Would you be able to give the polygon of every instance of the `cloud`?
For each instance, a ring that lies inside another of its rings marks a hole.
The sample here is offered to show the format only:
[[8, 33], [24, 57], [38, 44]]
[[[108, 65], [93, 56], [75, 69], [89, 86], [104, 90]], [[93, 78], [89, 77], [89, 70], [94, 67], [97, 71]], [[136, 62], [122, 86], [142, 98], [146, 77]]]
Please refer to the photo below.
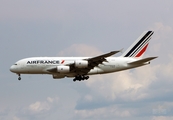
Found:
[[113, 105], [114, 106], [101, 108], [89, 110], [75, 110], [75, 112], [76, 118], [81, 119], [92, 119], [90, 118], [95, 119], [111, 119], [115, 117], [118, 118], [116, 117], [121, 118], [127, 118], [131, 116], [132, 115], [130, 114], [134, 112], [131, 110], [119, 109], [117, 106]]
[[[86, 82], [86, 86], [93, 90], [94, 91], [98, 91], [96, 92], [97, 94], [99, 93], [103, 98], [111, 100], [115, 100], [118, 98], [120, 98], [125, 101], [129, 101], [128, 100], [133, 101], [144, 100], [142, 99], [151, 98], [150, 93], [148, 93], [149, 88], [150, 90], [150, 85], [157, 82], [158, 80], [158, 74], [163, 70], [162, 74], [159, 74], [163, 77], [167, 77], [170, 78], [165, 74], [164, 73], [164, 69], [168, 69], [169, 68], [164, 68], [165, 65], [162, 66], [158, 65], [152, 65], [152, 62], [151, 65], [142, 67], [141, 68], [137, 68], [133, 70], [115, 73], [106, 75], [94, 76], [91, 77], [91, 80]], [[169, 67], [173, 65], [173, 64], [168, 63], [168, 65]]]
[[171, 44], [173, 44], [172, 37], [173, 39], [173, 31], [172, 26], [166, 25], [164, 23], [160, 22], [155, 22], [150, 28], [150, 29], [155, 31], [154, 35], [151, 42], [153, 43], [152, 45], [152, 49], [150, 49], [150, 52], [153, 54], [154, 53], [158, 55], [159, 57], [160, 55], [160, 60], [161, 58], [164, 63], [165, 59], [164, 61], [163, 58], [173, 53], [172, 50], [173, 52], [173, 47], [172, 49]]
[[170, 62], [160, 65], [160, 70], [161, 74], [164, 74], [162, 75], [166, 77], [164, 78], [172, 78], [173, 76], [172, 72], [173, 70], [173, 55], [171, 55], [166, 58], [170, 60], [168, 61]]
[[55, 99], [56, 99], [57, 102], [58, 100], [58, 98], [56, 98], [47, 97], [47, 101], [51, 103], [53, 103]]
[[87, 101], [92, 101], [93, 99], [91, 95], [85, 95], [84, 99]]
[[153, 27], [150, 28], [156, 32], [155, 34], [157, 35], [157, 39], [160, 39], [162, 37], [167, 37], [168, 34], [172, 33], [172, 27], [167, 25], [165, 25], [161, 22], [155, 22], [153, 26]]
[[29, 105], [28, 110], [32, 113], [43, 113], [48, 111], [52, 108], [52, 104], [55, 103], [59, 102], [58, 101], [58, 98], [55, 98], [47, 97], [47, 100], [45, 101], [38, 101]]
[[[91, 76], [89, 81], [85, 82], [86, 86], [92, 91], [89, 94], [85, 95], [79, 100], [77, 105], [76, 108], [81, 110], [86, 109], [95, 109], [104, 107], [116, 104], [122, 103], [137, 102], [144, 100], [150, 99], [151, 96], [149, 92], [148, 94], [148, 90], [149, 88], [151, 83], [157, 80], [156, 74], [154, 74], [157, 68], [157, 66], [150, 66], [152, 67], [147, 66], [143, 68], [139, 68], [132, 71], [127, 71], [121, 72], [105, 75]], [[88, 108], [87, 106], [93, 106]], [[89, 100], [87, 99], [90, 98]]]
[[155, 116], [151, 119], [154, 120], [172, 120], [173, 118], [172, 116]]
[[16, 120], [20, 119], [24, 120], [28, 120], [30, 119], [34, 120], [41, 119], [47, 119], [47, 117], [51, 117], [49, 116], [55, 112], [52, 111], [56, 111], [56, 107], [59, 106], [59, 98], [57, 97], [47, 97], [46, 100], [41, 101], [37, 101], [33, 103], [32, 103], [29, 105], [24, 107], [24, 106], [21, 108], [19, 108], [15, 111], [17, 111], [15, 115], [13, 115], [13, 119]]
[[35, 112], [47, 111], [50, 110], [50, 105], [46, 102], [37, 102], [35, 103], [34, 103], [29, 106], [29, 110]]

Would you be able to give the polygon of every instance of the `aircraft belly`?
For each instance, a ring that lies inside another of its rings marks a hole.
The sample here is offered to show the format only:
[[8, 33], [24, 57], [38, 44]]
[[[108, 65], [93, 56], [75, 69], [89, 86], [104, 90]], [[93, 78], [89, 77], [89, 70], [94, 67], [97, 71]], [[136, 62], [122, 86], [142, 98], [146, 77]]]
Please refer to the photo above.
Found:
[[127, 68], [127, 64], [111, 63], [113, 64], [111, 64], [99, 65], [98, 70], [97, 68], [97, 73], [100, 74], [108, 73], [120, 71], [125, 69], [129, 69]]
[[88, 74], [88, 75], [97, 74], [102, 74], [111, 72], [115, 72], [119, 70], [119, 69], [114, 66], [116, 65], [111, 65], [107, 66], [102, 66], [96, 67], [93, 69], [91, 69], [89, 73]]
[[90, 70], [88, 73], [88, 75], [98, 74], [98, 68], [96, 66], [95, 68]]

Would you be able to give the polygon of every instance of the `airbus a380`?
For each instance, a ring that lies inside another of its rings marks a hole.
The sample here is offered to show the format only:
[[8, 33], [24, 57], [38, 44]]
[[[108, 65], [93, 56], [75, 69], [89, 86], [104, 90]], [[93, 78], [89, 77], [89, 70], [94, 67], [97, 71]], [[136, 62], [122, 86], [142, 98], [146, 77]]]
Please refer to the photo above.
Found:
[[15, 73], [19, 76], [17, 80], [21, 80], [21, 74], [48, 74], [52, 75], [54, 79], [58, 79], [66, 77], [74, 77], [73, 81], [77, 81], [86, 80], [89, 78], [89, 75], [99, 74], [103, 74], [121, 71], [142, 66], [149, 64], [150, 64], [150, 61], [158, 57], [152, 57], [142, 58], [142, 57], [146, 50], [148, 46], [150, 40], [154, 32], [152, 31], [146, 31], [141, 34], [141, 35], [121, 56], [117, 57], [109, 57], [111, 56], [121, 51], [122, 50], [116, 51], [112, 51], [108, 53], [94, 57], [36, 57], [26, 58], [18, 61], [13, 65], [10, 67], [10, 71]]

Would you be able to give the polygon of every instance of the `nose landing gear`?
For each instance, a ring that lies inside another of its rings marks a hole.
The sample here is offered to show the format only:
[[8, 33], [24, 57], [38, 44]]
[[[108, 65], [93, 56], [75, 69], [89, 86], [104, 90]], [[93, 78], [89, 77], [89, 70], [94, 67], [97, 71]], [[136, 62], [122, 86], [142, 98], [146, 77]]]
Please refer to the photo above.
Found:
[[19, 78], [18, 76], [18, 80], [21, 80], [21, 76], [22, 75], [18, 74]]

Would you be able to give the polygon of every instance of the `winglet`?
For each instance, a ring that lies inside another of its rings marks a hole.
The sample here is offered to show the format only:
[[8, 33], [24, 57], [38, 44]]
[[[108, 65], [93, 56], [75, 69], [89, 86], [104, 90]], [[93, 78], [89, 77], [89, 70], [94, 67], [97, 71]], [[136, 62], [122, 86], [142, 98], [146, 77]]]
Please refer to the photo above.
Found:
[[120, 51], [119, 49], [119, 52], [123, 53], [124, 48], [123, 47]]

